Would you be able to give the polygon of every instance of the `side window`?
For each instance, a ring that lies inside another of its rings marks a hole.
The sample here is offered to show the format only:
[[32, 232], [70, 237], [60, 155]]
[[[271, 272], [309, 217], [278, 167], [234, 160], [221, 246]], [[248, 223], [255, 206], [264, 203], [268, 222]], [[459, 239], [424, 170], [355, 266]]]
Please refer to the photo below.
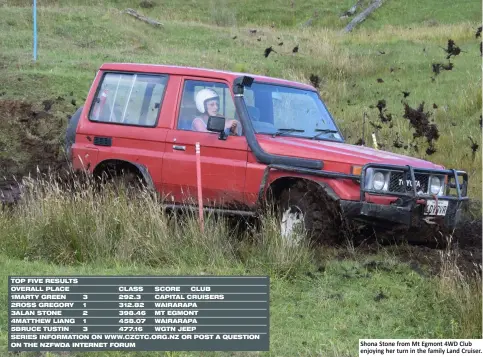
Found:
[[223, 83], [204, 81], [186, 80], [184, 84], [177, 127], [178, 129], [187, 130], [194, 130], [193, 123], [195, 119], [206, 126], [209, 115], [220, 115], [225, 117], [227, 121], [235, 118], [235, 107], [230, 90], [227, 85]]
[[107, 122], [130, 125], [146, 126], [149, 127], [155, 126], [166, 86], [168, 77], [164, 75], [107, 73], [103, 78], [100, 88], [95, 99], [89, 115], [89, 120], [100, 122]]

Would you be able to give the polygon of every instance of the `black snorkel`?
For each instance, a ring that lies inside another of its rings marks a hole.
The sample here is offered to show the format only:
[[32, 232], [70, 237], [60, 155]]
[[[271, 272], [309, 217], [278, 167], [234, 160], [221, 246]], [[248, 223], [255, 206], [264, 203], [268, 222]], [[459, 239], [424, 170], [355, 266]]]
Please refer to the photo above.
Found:
[[248, 76], [242, 76], [235, 79], [233, 84], [234, 100], [236, 110], [239, 116], [248, 145], [254, 154], [258, 162], [268, 165], [284, 165], [310, 169], [323, 169], [323, 162], [320, 160], [306, 159], [287, 156], [275, 155], [268, 153], [262, 149], [257, 140], [255, 134], [244, 99], [244, 87], [250, 87], [255, 79]]

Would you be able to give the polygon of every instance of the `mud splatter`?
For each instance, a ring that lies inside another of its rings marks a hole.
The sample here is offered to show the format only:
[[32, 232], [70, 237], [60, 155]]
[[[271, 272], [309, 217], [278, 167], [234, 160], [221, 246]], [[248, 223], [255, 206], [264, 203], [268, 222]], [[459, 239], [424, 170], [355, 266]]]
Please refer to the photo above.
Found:
[[264, 52], [264, 57], [267, 58], [270, 54], [272, 52], [277, 53], [274, 49], [273, 51], [273, 47], [271, 46], [267, 48], [266, 48]]
[[441, 69], [446, 70], [451, 70], [454, 68], [454, 64], [450, 62], [449, 61], [448, 65], [445, 65], [441, 63], [432, 63], [432, 69], [436, 76], [439, 74], [440, 74]]
[[472, 158], [473, 162], [475, 159], [476, 151], [478, 150], [479, 146], [473, 139], [472, 137], [468, 137], [471, 142]]
[[[17, 175], [26, 175], [30, 172], [58, 167], [62, 164], [59, 159], [61, 134], [66, 123], [65, 119], [59, 120], [53, 115], [30, 103], [23, 102], [12, 100], [2, 100], [0, 103], [0, 112], [3, 114], [0, 120], [0, 130], [4, 137], [9, 136], [15, 137], [15, 146], [11, 146], [7, 148], [7, 152], [12, 160], [14, 159], [13, 152], [21, 152], [26, 154], [14, 160], [16, 165], [10, 165], [8, 161], [2, 160], [4, 164], [2, 172], [4, 176]], [[53, 102], [50, 100], [46, 100], [41, 104], [44, 109], [50, 109]]]
[[448, 41], [447, 48], [443, 50], [448, 54], [446, 58], [446, 59], [450, 59], [451, 56], [455, 56], [459, 55], [462, 51], [461, 50], [455, 43], [452, 39], [449, 39]]
[[441, 65], [441, 68], [448, 71], [453, 69], [454, 68], [454, 64], [450, 62], [449, 61], [448, 65]]
[[310, 79], [311, 84], [316, 88], [321, 88], [319, 87], [320, 85], [320, 80], [319, 76], [312, 74], [311, 74], [309, 79]]
[[53, 102], [52, 100], [44, 100], [42, 103], [44, 107], [45, 112], [46, 111], [48, 111], [52, 108]]
[[379, 112], [379, 117], [382, 123], [386, 123], [391, 121], [392, 119], [392, 114], [388, 113], [387, 112], [386, 106], [386, 102], [383, 98], [382, 100], [379, 100], [376, 106], [378, 108]]
[[422, 102], [417, 109], [413, 109], [406, 103], [404, 103], [404, 113], [403, 117], [409, 120], [411, 125], [414, 129], [413, 138], [425, 137], [430, 147], [434, 146], [432, 142], [438, 140], [439, 136], [439, 132], [436, 124], [430, 124], [429, 118], [432, 114], [429, 112], [424, 112], [424, 102]]
[[437, 151], [435, 147], [431, 144], [430, 145], [426, 150], [426, 154], [429, 155], [431, 155], [435, 153]]
[[396, 138], [394, 142], [393, 141], [393, 146], [396, 148], [401, 148], [403, 147], [403, 143], [400, 139], [399, 137], [399, 133], [396, 133]]
[[379, 294], [374, 297], [374, 301], [378, 302], [384, 299], [386, 299], [389, 297], [383, 293], [382, 290], [379, 292]]

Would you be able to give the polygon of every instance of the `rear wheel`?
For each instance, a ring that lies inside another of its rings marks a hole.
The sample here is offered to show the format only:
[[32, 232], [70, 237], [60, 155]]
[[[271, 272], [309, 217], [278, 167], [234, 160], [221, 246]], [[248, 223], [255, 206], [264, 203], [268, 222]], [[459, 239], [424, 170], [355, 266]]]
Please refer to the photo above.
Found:
[[328, 197], [328, 196], [319, 185], [299, 181], [291, 187], [283, 191], [278, 199], [277, 210], [281, 231], [282, 237], [288, 242], [296, 245], [301, 243], [303, 237], [307, 237], [310, 243], [321, 244], [336, 244], [340, 242], [342, 236], [341, 229], [343, 226], [338, 203]]
[[72, 160], [71, 149], [72, 146], [75, 142], [76, 131], [82, 110], [83, 110], [83, 106], [82, 106], [77, 109], [77, 110], [71, 117], [67, 126], [64, 145], [64, 149], [69, 160]]
[[126, 193], [130, 197], [135, 197], [139, 195], [143, 188], [144, 182], [139, 174], [131, 170], [109, 169], [103, 173], [102, 184], [111, 189], [117, 194]]

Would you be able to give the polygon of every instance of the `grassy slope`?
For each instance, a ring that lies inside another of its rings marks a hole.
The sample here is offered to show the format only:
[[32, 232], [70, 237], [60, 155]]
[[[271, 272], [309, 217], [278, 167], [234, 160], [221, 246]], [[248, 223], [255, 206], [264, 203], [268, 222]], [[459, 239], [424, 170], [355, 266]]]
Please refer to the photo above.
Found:
[[[450, 302], [437, 293], [437, 280], [427, 280], [409, 269], [407, 265], [387, 263], [390, 272], [378, 271], [368, 273], [362, 266], [362, 262], [342, 262], [332, 261], [327, 264], [325, 273], [317, 273], [314, 280], [307, 277], [302, 277], [291, 283], [281, 279], [271, 279], [271, 353], [264, 353], [260, 355], [285, 356], [294, 356], [300, 353], [305, 356], [324, 355], [328, 356], [347, 355], [357, 355], [358, 338], [449, 338], [466, 337], [453, 330], [458, 324], [459, 317], [457, 311], [452, 308]], [[202, 267], [194, 269], [189, 267], [152, 269], [126, 265], [117, 267], [103, 264], [80, 267], [69, 267], [57, 266], [39, 262], [28, 262], [1, 255], [0, 260], [0, 269], [5, 273], [0, 276], [1, 289], [0, 296], [0, 353], [5, 351], [7, 340], [7, 275], [30, 275], [34, 272], [38, 275], [171, 275], [198, 274]], [[244, 274], [241, 269], [220, 269], [205, 267], [213, 274]], [[374, 300], [381, 290], [387, 298], [379, 301]], [[231, 353], [204, 353], [203, 356], [216, 355], [231, 355]], [[174, 355], [185, 356], [198, 354], [180, 353]], [[104, 355], [122, 355], [119, 352]], [[127, 356], [136, 354], [122, 353]], [[147, 353], [142, 355], [156, 355]]]
[[[246, 26], [246, 25], [287, 27], [300, 26], [317, 12], [319, 16], [314, 19], [311, 26], [320, 27], [339, 28], [348, 23], [350, 19], [339, 19], [341, 14], [355, 4], [355, 0], [326, 0], [322, 2], [317, 0], [272, 0], [266, 3], [255, 0], [209, 0], [205, 1], [193, 0], [151, 0], [155, 6], [151, 8], [143, 8], [139, 5], [144, 1], [138, 0], [107, 0], [102, 3], [107, 7], [122, 9], [129, 7], [138, 10], [150, 16], [156, 16], [167, 20], [190, 21], [213, 24]], [[385, 0], [383, 6], [367, 19], [362, 27], [374, 29], [380, 29], [386, 25], [407, 26], [414, 24], [420, 24], [426, 21], [444, 24], [452, 24], [466, 21], [477, 22], [481, 20], [481, 3], [475, 0], [461, 0], [456, 3], [451, 0], [426, 0], [422, 2], [417, 0]], [[81, 4], [88, 6], [98, 6], [98, 2], [94, 0], [43, 0], [38, 6], [77, 6]], [[4, 3], [10, 6], [27, 6], [32, 3], [28, 0], [2, 0], [0, 4]], [[363, 3], [363, 8], [372, 1], [366, 0]]]
[[[295, 10], [291, 10], [289, 1], [276, 0], [262, 6], [260, 1], [159, 1], [153, 9], [139, 9], [137, 1], [106, 1], [101, 8], [98, 1], [61, 1], [42, 1], [39, 5], [39, 57], [36, 64], [31, 64], [31, 0], [0, 1], [0, 93], [7, 92], [0, 99], [24, 100], [39, 106], [42, 100], [63, 96], [65, 101], [54, 104], [52, 111], [65, 124], [65, 115], [73, 113], [85, 97], [97, 67], [107, 61], [166, 63], [246, 71], [308, 82], [311, 72], [322, 78], [321, 93], [340, 124], [349, 142], [354, 143], [360, 137], [362, 112], [367, 111], [371, 121], [377, 122], [377, 109], [368, 108], [384, 98], [394, 118], [394, 129], [385, 128], [377, 135], [388, 150], [430, 159], [447, 166], [465, 169], [471, 173], [471, 196], [481, 197], [481, 149], [472, 159], [468, 136], [472, 136], [481, 147], [481, 132], [478, 121], [481, 110], [481, 58], [474, 32], [481, 18], [481, 4], [477, 1], [425, 0], [389, 1], [352, 34], [340, 37], [337, 31], [348, 22], [337, 17], [355, 1], [295, 1]], [[369, 256], [344, 262], [326, 261], [326, 273], [317, 275], [317, 280], [299, 279], [292, 283], [274, 278], [272, 290], [272, 355], [356, 354], [357, 339], [363, 337], [409, 338], [424, 337], [470, 337], [457, 326], [461, 311], [452, 309], [451, 301], [439, 295], [436, 281], [422, 278], [404, 266], [389, 259], [391, 270], [372, 273], [370, 278], [343, 278], [365, 272], [361, 265]], [[183, 266], [175, 269], [151, 269], [122, 264], [101, 264], [75, 268], [23, 261], [20, 257], [9, 259], [4, 252], [0, 257], [1, 284], [0, 346], [6, 345], [6, 276], [12, 274], [182, 274], [211, 268]], [[391, 147], [397, 131], [405, 144], [413, 138], [403, 114], [401, 89], [410, 91], [409, 103], [413, 108], [423, 101], [430, 105], [437, 103], [438, 109], [429, 108], [441, 132], [441, 138], [436, 143], [437, 152], [431, 156], [424, 154], [425, 145], [420, 144], [420, 152]], [[28, 159], [28, 154], [17, 140], [17, 126], [4, 125], [4, 116], [0, 112], [0, 158], [16, 158], [20, 169]], [[454, 71], [443, 71], [432, 83], [431, 62], [445, 62], [443, 49], [450, 37], [466, 52], [454, 58]], [[116, 11], [130, 6], [162, 21], [164, 29], [155, 29]], [[321, 15], [309, 29], [292, 28], [310, 17], [316, 7]], [[229, 268], [212, 268], [211, 273], [241, 274], [245, 268], [233, 263]], [[273, 44], [278, 52], [265, 59], [262, 50]], [[380, 287], [389, 298], [378, 302], [373, 301]], [[292, 56], [291, 47], [300, 43], [300, 53]], [[62, 132], [56, 127], [46, 125], [45, 131]], [[247, 28], [258, 28], [257, 36], [250, 35]], [[282, 38], [285, 46], [277, 47], [278, 37]], [[69, 103], [72, 98], [78, 99], [75, 107]], [[384, 83], [378, 84], [376, 78], [384, 78]], [[417, 308], [413, 315], [406, 312]], [[389, 67], [397, 68], [391, 74]]]
[[[87, 0], [87, 6], [76, 6], [76, 1], [64, 2], [48, 1], [39, 6], [39, 47], [37, 64], [31, 62], [31, 10], [24, 1], [12, 1], [13, 6], [3, 6], [0, 15], [0, 41], [2, 48], [0, 71], [3, 79], [0, 92], [6, 92], [0, 99], [21, 99], [34, 103], [63, 96], [66, 100], [53, 106], [52, 110], [65, 126], [65, 116], [72, 113], [83, 101], [96, 70], [105, 61], [164, 63], [246, 71], [308, 82], [311, 73], [321, 76], [321, 93], [345, 134], [348, 142], [355, 143], [362, 134], [362, 114], [366, 110], [370, 121], [378, 122], [377, 100], [386, 99], [387, 111], [393, 114], [393, 129], [384, 124], [377, 139], [388, 150], [424, 158], [447, 166], [466, 170], [471, 174], [470, 194], [478, 199], [481, 195], [481, 149], [472, 157], [470, 136], [481, 145], [481, 131], [478, 123], [481, 110], [481, 77], [478, 41], [474, 36], [480, 5], [475, 0], [453, 6], [449, 1], [426, 1], [424, 7], [435, 7], [434, 22], [423, 22], [428, 12], [409, 7], [413, 2], [390, 1], [350, 35], [340, 36], [337, 31], [344, 25], [337, 15], [348, 5], [325, 1], [323, 6], [332, 9], [332, 15], [321, 16], [313, 28], [289, 28], [285, 18], [290, 14], [284, 1], [272, 2], [270, 11], [259, 11], [260, 2], [223, 2], [216, 12], [203, 2], [192, 1], [176, 2], [163, 1], [153, 8], [140, 10], [164, 23], [164, 29], [155, 29], [117, 11], [128, 6], [136, 8], [137, 1], [112, 1], [104, 9]], [[429, 157], [425, 152], [428, 145], [419, 139], [418, 151], [408, 144], [412, 139], [412, 131], [403, 115], [402, 90], [409, 91], [408, 104], [415, 108], [424, 101], [442, 136], [436, 143], [437, 152]], [[258, 34], [250, 35], [247, 28], [234, 26], [224, 27], [212, 25], [219, 12], [236, 14], [239, 26], [247, 18], [266, 23], [260, 16], [270, 15], [276, 24], [287, 24], [276, 28], [257, 26]], [[16, 157], [19, 169], [26, 160], [25, 151], [15, 139], [15, 129], [3, 128], [0, 144], [6, 148], [1, 157]], [[456, 67], [451, 71], [443, 71], [432, 81], [431, 63], [447, 63], [443, 49], [450, 37], [465, 51], [452, 61]], [[295, 5], [297, 22], [302, 22], [315, 7], [316, 1]], [[262, 51], [273, 44], [278, 52], [265, 59]], [[392, 147], [397, 132], [407, 149]], [[296, 44], [300, 44], [300, 53], [292, 56], [291, 49]], [[47, 129], [63, 135], [56, 122], [55, 127]], [[75, 107], [70, 104], [70, 91], [77, 101]], [[369, 125], [366, 129], [366, 142], [371, 142]], [[277, 47], [278, 36], [285, 43]], [[377, 78], [382, 78], [385, 83], [377, 83]], [[400, 17], [389, 14], [406, 14]], [[434, 102], [439, 109], [432, 108]]]

